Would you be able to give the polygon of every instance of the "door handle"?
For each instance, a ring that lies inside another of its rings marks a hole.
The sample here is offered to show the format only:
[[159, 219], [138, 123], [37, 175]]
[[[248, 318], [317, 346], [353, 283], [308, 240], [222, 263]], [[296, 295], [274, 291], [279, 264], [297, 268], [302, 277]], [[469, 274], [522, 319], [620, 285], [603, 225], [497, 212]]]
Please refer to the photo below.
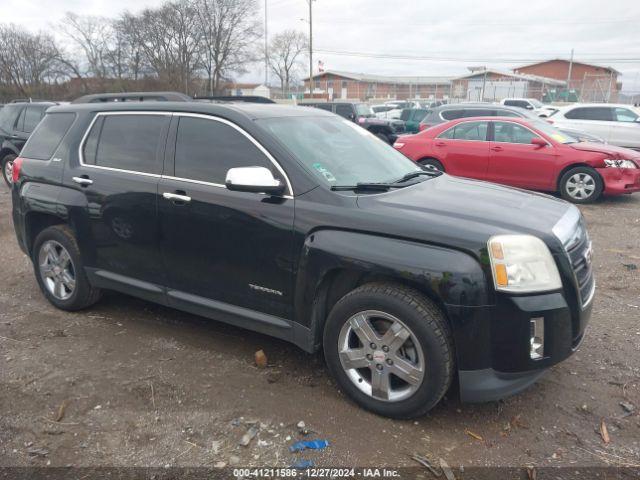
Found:
[[503, 150], [504, 149], [500, 146], [495, 146], [491, 147], [491, 150], [494, 151], [498, 152]]
[[191, 201], [191, 197], [188, 196], [175, 193], [164, 192], [162, 195], [164, 199], [170, 200], [174, 202], [180, 202], [187, 203]]
[[72, 180], [76, 183], [80, 184], [82, 186], [87, 186], [93, 184], [93, 182], [91, 179], [84, 177], [72, 177]]

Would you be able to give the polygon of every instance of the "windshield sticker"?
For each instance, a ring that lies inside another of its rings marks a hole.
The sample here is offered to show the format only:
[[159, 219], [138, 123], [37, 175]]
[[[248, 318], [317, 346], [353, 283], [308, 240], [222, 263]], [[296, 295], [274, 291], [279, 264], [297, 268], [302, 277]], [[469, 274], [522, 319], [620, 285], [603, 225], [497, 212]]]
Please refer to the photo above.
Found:
[[560, 134], [556, 133], [555, 133], [550, 136], [553, 138], [553, 139], [561, 143], [565, 143], [567, 140], [567, 138]]
[[335, 182], [336, 180], [335, 176], [328, 170], [319, 163], [315, 163], [311, 166], [316, 170], [322, 175], [323, 175], [328, 182]]

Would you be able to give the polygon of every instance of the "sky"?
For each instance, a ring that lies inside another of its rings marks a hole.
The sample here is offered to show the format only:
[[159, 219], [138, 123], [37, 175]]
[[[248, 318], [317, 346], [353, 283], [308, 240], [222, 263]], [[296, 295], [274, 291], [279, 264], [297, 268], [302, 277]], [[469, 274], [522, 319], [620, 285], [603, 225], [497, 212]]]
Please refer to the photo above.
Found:
[[[640, 94], [640, 0], [493, 0], [489, 2], [469, 0], [313, 0], [313, 31], [314, 61], [322, 60], [326, 69], [387, 75], [413, 75], [417, 76], [462, 75], [468, 72], [467, 67], [484, 65], [491, 68], [507, 69], [546, 58], [569, 58], [573, 48], [575, 60], [611, 66], [622, 72], [623, 91]], [[0, 21], [20, 24], [31, 30], [43, 29], [55, 33], [57, 21], [68, 11], [83, 15], [114, 16], [127, 9], [134, 12], [143, 8], [161, 4], [163, 0], [39, 0], [0, 0]], [[309, 30], [309, 9], [307, 0], [267, 0], [267, 30], [269, 36], [286, 29]], [[258, 64], [239, 80], [260, 82], [264, 79], [264, 66]], [[257, 14], [264, 19], [264, 0], [257, 0]]]

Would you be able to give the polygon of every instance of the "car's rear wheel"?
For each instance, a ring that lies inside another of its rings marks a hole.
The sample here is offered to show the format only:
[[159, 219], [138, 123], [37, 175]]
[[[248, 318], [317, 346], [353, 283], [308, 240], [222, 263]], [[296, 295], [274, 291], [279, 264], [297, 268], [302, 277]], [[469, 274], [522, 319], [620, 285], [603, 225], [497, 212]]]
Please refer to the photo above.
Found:
[[410, 418], [424, 414], [438, 403], [450, 386], [453, 376], [453, 349], [451, 335], [443, 315], [436, 305], [418, 291], [399, 285], [387, 283], [370, 283], [357, 288], [338, 301], [331, 311], [324, 330], [324, 348], [325, 358], [330, 371], [342, 389], [361, 406], [378, 414], [395, 418]]
[[445, 172], [445, 169], [442, 163], [436, 159], [430, 158], [424, 158], [426, 159], [419, 160], [418, 163], [424, 167], [427, 168], [433, 169], [441, 172]]
[[603, 190], [603, 181], [597, 172], [593, 169], [589, 167], [576, 167], [567, 171], [562, 177], [559, 183], [561, 196], [565, 199], [573, 203], [581, 204], [593, 202], [599, 198]]
[[73, 311], [88, 307], [98, 301], [101, 294], [100, 290], [91, 286], [84, 270], [78, 246], [72, 231], [65, 225], [56, 225], [45, 229], [39, 233], [35, 240], [32, 252], [32, 260], [38, 284], [46, 297], [53, 305], [61, 309]]
[[12, 184], [13, 166], [13, 161], [17, 158], [16, 155], [10, 154], [4, 157], [1, 162], [2, 166], [2, 172], [3, 178], [6, 183], [10, 188]]

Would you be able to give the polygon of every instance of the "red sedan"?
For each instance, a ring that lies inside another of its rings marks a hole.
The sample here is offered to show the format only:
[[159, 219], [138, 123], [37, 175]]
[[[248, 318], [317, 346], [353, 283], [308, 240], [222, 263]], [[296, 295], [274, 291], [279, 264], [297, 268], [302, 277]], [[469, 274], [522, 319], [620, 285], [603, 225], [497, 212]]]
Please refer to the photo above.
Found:
[[456, 175], [541, 191], [560, 192], [563, 198], [575, 203], [585, 203], [596, 200], [600, 195], [616, 195], [640, 191], [640, 152], [604, 144], [581, 143], [558, 130], [546, 121], [507, 117], [477, 117], [459, 119], [441, 124], [414, 135], [400, 136], [393, 146], [416, 162]]

